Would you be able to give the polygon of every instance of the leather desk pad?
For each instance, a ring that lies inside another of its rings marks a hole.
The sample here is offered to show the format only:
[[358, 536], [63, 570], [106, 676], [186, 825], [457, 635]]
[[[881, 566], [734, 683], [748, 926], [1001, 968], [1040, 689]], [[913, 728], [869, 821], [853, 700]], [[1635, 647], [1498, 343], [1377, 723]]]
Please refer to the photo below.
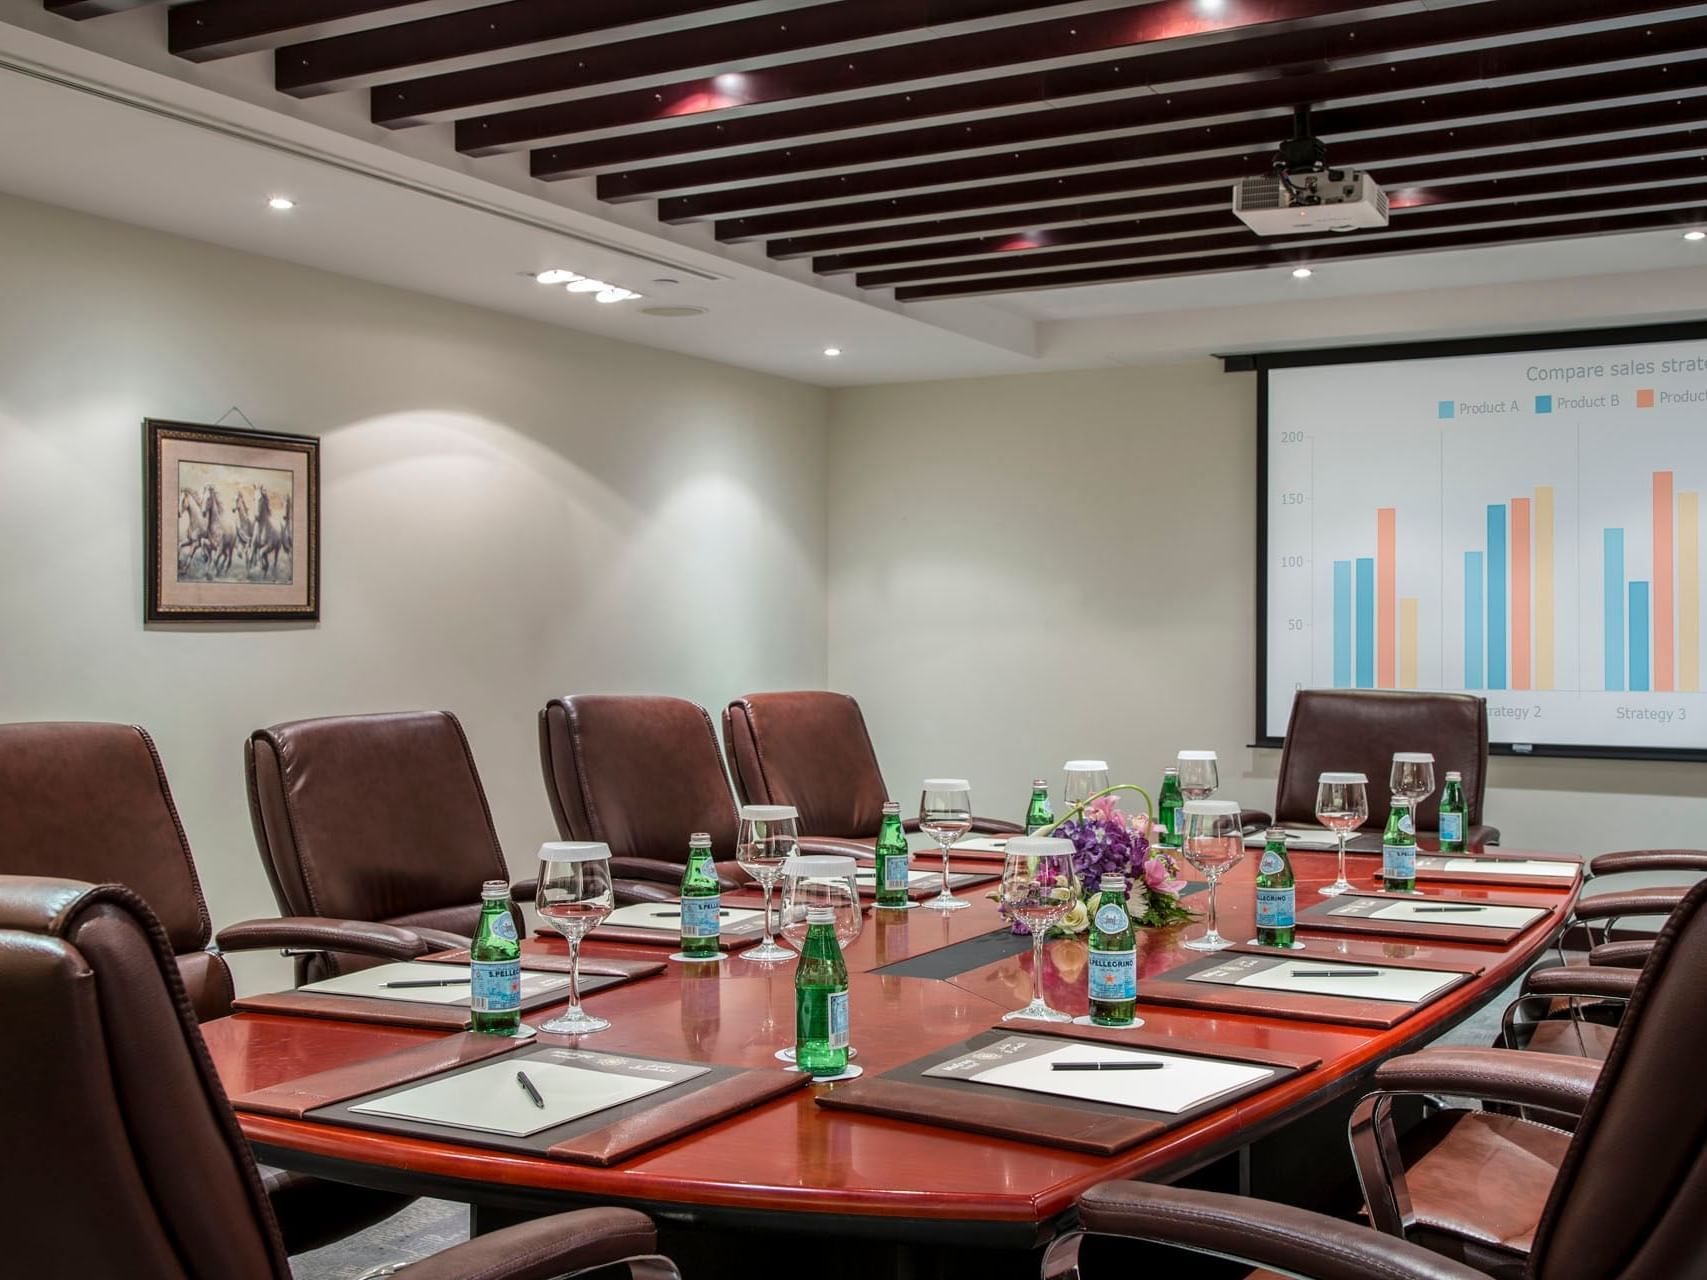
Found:
[[[583, 954], [578, 968], [583, 976], [614, 976], [632, 979], [651, 976], [665, 971], [668, 967], [664, 961], [634, 960]], [[562, 973], [570, 972], [570, 957], [566, 954], [558, 955], [525, 950], [520, 961], [523, 972], [532, 971]], [[467, 948], [418, 957], [418, 962], [465, 964], [470, 961]]]
[[[666, 947], [673, 951], [679, 950], [681, 939], [676, 927], [652, 929], [606, 923], [598, 926], [588, 936], [586, 940], [631, 943]], [[733, 951], [763, 941], [763, 915], [739, 921], [719, 934], [719, 948], [725, 951]], [[536, 936], [561, 939], [562, 934], [543, 925], [535, 930]], [[760, 904], [743, 901], [729, 901], [726, 896], [723, 906], [753, 909]], [[671, 910], [674, 904], [664, 902], [655, 904], [660, 910]]]
[[[353, 1112], [350, 1108], [374, 1096], [386, 1094], [410, 1079], [364, 1083], [361, 1093], [353, 1092], [303, 1114], [305, 1119], [411, 1137], [500, 1150], [598, 1166], [609, 1166], [807, 1085], [809, 1076], [779, 1068], [756, 1070], [700, 1063], [692, 1065], [708, 1068], [704, 1074], [667, 1089], [524, 1137], [490, 1133], [414, 1120]], [[509, 1042], [517, 1068], [533, 1060], [548, 1060], [575, 1047]], [[489, 1054], [426, 1075], [451, 1075], [478, 1068]]]
[[[990, 885], [1000, 880], [1001, 874], [997, 870], [971, 871], [950, 869], [949, 884], [951, 891], [974, 885]], [[916, 902], [936, 896], [941, 888], [940, 865], [934, 867], [914, 865], [913, 870], [931, 872], [930, 879], [908, 885], [908, 897]], [[863, 899], [875, 899], [876, 885], [863, 883], [858, 886]]]
[[[324, 1018], [348, 1021], [452, 1031], [467, 1031], [471, 1023], [471, 1012], [464, 1006], [399, 1001], [359, 996], [292, 990], [241, 997], [232, 1003], [236, 1011]], [[579, 984], [581, 996], [632, 980], [631, 976], [599, 975], [583, 972]], [[566, 1002], [565, 989], [522, 999], [521, 1009], [524, 1014]]]
[[[817, 1106], [876, 1115], [1103, 1156], [1116, 1154], [1320, 1064], [1319, 1058], [1276, 1051], [1240, 1048], [1236, 1051], [1211, 1043], [1129, 1029], [1016, 1022], [1008, 1023], [875, 1076], [836, 1085], [815, 1097]], [[1100, 1042], [1269, 1067], [1275, 1074], [1176, 1114], [1041, 1094], [925, 1075], [930, 1068], [1012, 1036]]]
[[[1526, 899], [1495, 894], [1464, 895], [1391, 893], [1370, 889], [1325, 899], [1297, 911], [1296, 924], [1301, 931], [1338, 931], [1436, 941], [1508, 946], [1524, 933], [1547, 922], [1551, 918], [1547, 905]], [[1331, 913], [1352, 898], [1405, 902], [1426, 901], [1446, 905], [1502, 906], [1537, 909], [1540, 913], [1526, 925], [1502, 927], [1453, 923], [1451, 914], [1442, 914], [1439, 921], [1379, 919], [1362, 916], [1338, 916]]]
[[[1484, 851], [1479, 853], [1448, 854], [1418, 853], [1416, 867], [1416, 877], [1419, 882], [1538, 888], [1569, 891], [1579, 882], [1582, 872], [1570, 877], [1542, 876], [1498, 869], [1498, 863], [1559, 862], [1577, 862], [1577, 859], [1553, 855], [1508, 855]], [[1456, 872], [1445, 870], [1446, 861], [1466, 859], [1485, 864], [1485, 869], [1478, 872]], [[1379, 881], [1382, 875], [1377, 867], [1370, 878]]]

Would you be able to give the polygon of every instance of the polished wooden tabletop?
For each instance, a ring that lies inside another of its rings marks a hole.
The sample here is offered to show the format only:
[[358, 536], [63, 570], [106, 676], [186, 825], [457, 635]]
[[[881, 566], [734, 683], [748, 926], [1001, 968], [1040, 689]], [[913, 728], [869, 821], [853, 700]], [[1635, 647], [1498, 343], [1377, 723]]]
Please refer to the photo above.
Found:
[[[438, 1142], [240, 1112], [243, 1130], [268, 1161], [361, 1182], [478, 1200], [483, 1187], [514, 1200], [674, 1204], [707, 1216], [744, 1210], [886, 1219], [942, 1229], [980, 1227], [1009, 1242], [1037, 1237], [1093, 1183], [1134, 1174], [1165, 1181], [1353, 1088], [1384, 1057], [1418, 1046], [1488, 1002], [1535, 960], [1563, 927], [1579, 886], [1574, 880], [1550, 889], [1427, 884], [1427, 893], [1522, 900], [1549, 910], [1550, 918], [1506, 947], [1304, 932], [1312, 950], [1347, 958], [1481, 964], [1483, 973], [1388, 1031], [1144, 1003], [1142, 976], [1138, 1011], [1150, 1033], [1317, 1055], [1323, 1065], [1189, 1122], [1113, 1158], [1103, 1158], [940, 1128], [818, 1108], [807, 1088], [608, 1169]], [[1003, 924], [983, 888], [967, 888], [971, 908], [946, 915], [923, 909], [869, 912], [862, 934], [850, 946], [852, 1038], [866, 1072], [881, 1072], [978, 1033], [1032, 996], [1030, 951], [945, 979], [894, 976], [873, 970], [996, 930]], [[793, 1042], [793, 963], [764, 966], [737, 955], [716, 966], [671, 964], [667, 973], [592, 995], [586, 1003], [614, 1025], [585, 1042], [615, 1051], [777, 1070], [774, 1051]], [[241, 1014], [205, 1025], [204, 1033], [227, 1090], [233, 1095], [388, 1053], [438, 1033], [295, 1017]], [[1056, 1008], [1086, 1011], [1083, 939], [1049, 942], [1043, 988]], [[1220, 886], [1221, 932], [1238, 940], [1253, 934], [1253, 858], [1247, 858]], [[1203, 930], [1202, 922], [1140, 936], [1140, 975], [1153, 976], [1202, 955], [1180, 944]], [[1332, 854], [1294, 853], [1300, 909], [1333, 877]], [[591, 943], [589, 953], [660, 958], [661, 948]], [[1377, 858], [1349, 858], [1353, 883], [1372, 887]]]

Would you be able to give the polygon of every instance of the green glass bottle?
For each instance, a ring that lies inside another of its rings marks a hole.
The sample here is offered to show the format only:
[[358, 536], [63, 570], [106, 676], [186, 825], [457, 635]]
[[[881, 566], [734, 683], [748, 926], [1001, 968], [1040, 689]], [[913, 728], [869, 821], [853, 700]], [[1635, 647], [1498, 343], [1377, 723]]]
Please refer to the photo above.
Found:
[[1173, 848], [1181, 848], [1180, 816], [1184, 801], [1180, 786], [1177, 766], [1164, 769], [1164, 775], [1157, 801], [1157, 818], [1164, 829], [1156, 843]]
[[695, 833], [690, 836], [689, 856], [680, 884], [680, 955], [687, 959], [715, 961], [720, 957], [719, 939], [721, 902], [719, 884], [711, 853], [711, 837], [706, 833]]
[[808, 927], [796, 973], [796, 1066], [816, 1077], [838, 1076], [847, 1070], [849, 1041], [849, 974], [836, 936], [834, 908], [809, 906], [807, 916]]
[[1462, 776], [1459, 771], [1448, 771], [1445, 776], [1445, 783], [1439, 807], [1438, 830], [1440, 852], [1445, 853], [1461, 853], [1465, 851], [1467, 820], [1467, 811], [1463, 793]]
[[1087, 974], [1090, 1020], [1094, 1025], [1125, 1026], [1134, 1022], [1137, 989], [1136, 940], [1127, 904], [1125, 878], [1105, 873], [1090, 907], [1091, 924], [1089, 937]]
[[1039, 778], [1032, 781], [1032, 790], [1025, 821], [1025, 835], [1030, 836], [1055, 822], [1049, 798], [1049, 784], [1047, 779]]
[[1264, 849], [1259, 861], [1256, 879], [1256, 899], [1257, 945], [1290, 948], [1294, 945], [1296, 920], [1295, 879], [1287, 850], [1285, 827], [1271, 827], [1266, 832]]
[[480, 918], [470, 945], [470, 990], [471, 1030], [512, 1037], [520, 1031], [520, 945], [510, 905], [509, 885], [501, 879], [483, 883]]
[[874, 873], [876, 904], [880, 907], [903, 908], [909, 906], [909, 847], [903, 830], [899, 802], [887, 801], [883, 805], [881, 828], [876, 842]]
[[1382, 868], [1383, 888], [1390, 892], [1412, 892], [1415, 888], [1416, 843], [1414, 822], [1408, 805], [1400, 800], [1394, 800], [1383, 836], [1383, 859]]

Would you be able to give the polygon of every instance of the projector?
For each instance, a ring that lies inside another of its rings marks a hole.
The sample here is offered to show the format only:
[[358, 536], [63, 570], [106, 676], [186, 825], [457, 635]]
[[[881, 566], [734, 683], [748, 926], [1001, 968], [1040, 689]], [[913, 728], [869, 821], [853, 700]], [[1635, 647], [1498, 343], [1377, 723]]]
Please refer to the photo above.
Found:
[[1258, 235], [1272, 236], [1307, 232], [1340, 231], [1387, 226], [1390, 220], [1387, 196], [1369, 175], [1353, 169], [1324, 168], [1245, 179], [1233, 188], [1233, 212]]

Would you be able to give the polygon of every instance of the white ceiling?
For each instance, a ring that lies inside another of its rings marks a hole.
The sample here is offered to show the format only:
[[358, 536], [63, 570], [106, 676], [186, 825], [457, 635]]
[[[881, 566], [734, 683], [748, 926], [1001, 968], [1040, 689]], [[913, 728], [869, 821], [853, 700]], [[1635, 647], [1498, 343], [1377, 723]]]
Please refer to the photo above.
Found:
[[[905, 305], [767, 258], [758, 248], [717, 245], [706, 227], [664, 227], [645, 206], [602, 206], [584, 183], [535, 183], [517, 156], [477, 160], [456, 155], [445, 128], [390, 133], [367, 124], [356, 94], [299, 102], [271, 92], [264, 54], [197, 66], [165, 54], [161, 5], [82, 24], [45, 16], [38, 0], [0, 0], [0, 191], [357, 277], [826, 386], [1062, 369], [1259, 348], [1701, 313], [1707, 294], [1707, 248], [1667, 231], [1331, 264], [1301, 282], [1284, 270], [1235, 273]], [[525, 274], [560, 265], [644, 292], [644, 301], [607, 305], [535, 284]], [[646, 316], [640, 308], [657, 304], [703, 306], [707, 314], [685, 320]], [[264, 204], [275, 192], [290, 195], [299, 207], [279, 215]]]

